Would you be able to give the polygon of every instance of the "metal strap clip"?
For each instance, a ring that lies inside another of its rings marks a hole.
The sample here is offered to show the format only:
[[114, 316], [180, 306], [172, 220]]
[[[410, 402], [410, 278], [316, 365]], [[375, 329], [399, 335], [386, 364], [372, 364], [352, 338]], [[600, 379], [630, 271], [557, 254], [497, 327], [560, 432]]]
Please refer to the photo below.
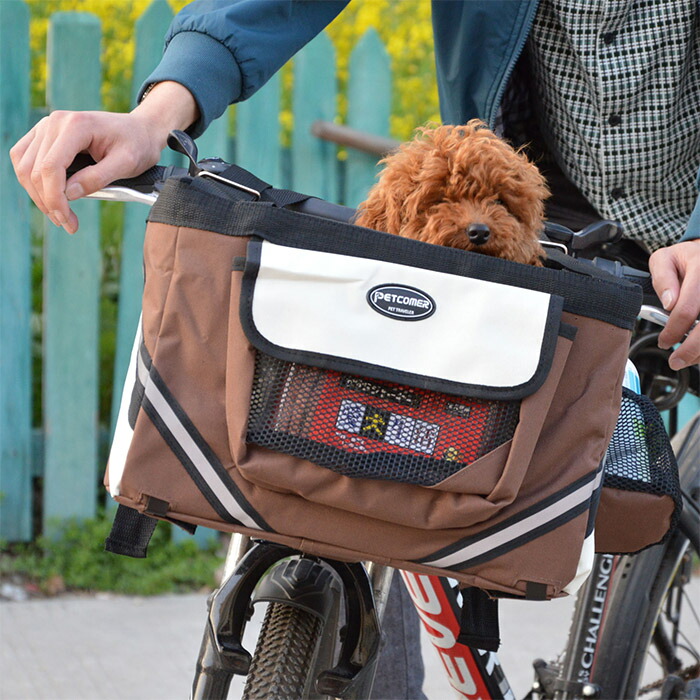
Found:
[[232, 180], [222, 177], [221, 175], [203, 170], [201, 170], [197, 173], [197, 177], [206, 177], [243, 191], [254, 196], [255, 200], [259, 200], [261, 196], [260, 192]]

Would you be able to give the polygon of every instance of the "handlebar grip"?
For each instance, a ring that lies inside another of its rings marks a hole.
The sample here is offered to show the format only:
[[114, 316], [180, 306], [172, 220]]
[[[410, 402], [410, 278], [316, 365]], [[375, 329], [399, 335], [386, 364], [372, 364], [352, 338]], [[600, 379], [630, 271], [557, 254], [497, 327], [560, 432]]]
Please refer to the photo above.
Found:
[[96, 161], [87, 153], [79, 153], [68, 167], [66, 170], [67, 178], [73, 175], [79, 171], [85, 168], [96, 164]]
[[[170, 176], [180, 174], [187, 174], [186, 169], [182, 168], [168, 167], [159, 165], [155, 165], [142, 173], [133, 177], [120, 179], [109, 184], [108, 186], [114, 186], [127, 187], [136, 191], [146, 193], [158, 191], [166, 179]], [[96, 162], [88, 153], [79, 153], [66, 170], [67, 177], [70, 177], [85, 168], [96, 164]]]
[[[143, 173], [134, 177], [121, 179], [109, 184], [113, 186], [118, 186], [127, 187], [142, 192], [152, 192], [155, 190], [159, 190], [164, 182], [171, 174], [175, 174], [173, 168], [169, 174], [167, 166], [155, 165]], [[186, 174], [186, 170], [182, 168], [184, 174]]]

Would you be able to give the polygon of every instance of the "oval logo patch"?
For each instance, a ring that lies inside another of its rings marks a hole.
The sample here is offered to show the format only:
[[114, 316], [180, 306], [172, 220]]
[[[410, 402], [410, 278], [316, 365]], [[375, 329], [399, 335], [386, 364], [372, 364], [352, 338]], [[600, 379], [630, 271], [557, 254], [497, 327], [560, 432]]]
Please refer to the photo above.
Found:
[[367, 301], [374, 310], [381, 314], [398, 320], [415, 321], [427, 318], [435, 312], [436, 305], [433, 299], [427, 294], [418, 289], [403, 285], [387, 284], [373, 287], [367, 294]]

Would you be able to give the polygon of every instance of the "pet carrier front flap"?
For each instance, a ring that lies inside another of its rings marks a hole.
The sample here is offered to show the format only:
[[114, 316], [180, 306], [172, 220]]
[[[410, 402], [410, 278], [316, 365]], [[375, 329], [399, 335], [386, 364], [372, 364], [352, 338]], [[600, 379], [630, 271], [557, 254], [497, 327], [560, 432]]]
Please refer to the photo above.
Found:
[[548, 374], [559, 334], [571, 336], [575, 329], [561, 323], [562, 299], [556, 295], [468, 277], [367, 258], [284, 246], [267, 241], [253, 240], [248, 245], [240, 307], [242, 325], [250, 342], [264, 353], [283, 360], [405, 384], [431, 390], [486, 399], [519, 399], [534, 393], [542, 384]]

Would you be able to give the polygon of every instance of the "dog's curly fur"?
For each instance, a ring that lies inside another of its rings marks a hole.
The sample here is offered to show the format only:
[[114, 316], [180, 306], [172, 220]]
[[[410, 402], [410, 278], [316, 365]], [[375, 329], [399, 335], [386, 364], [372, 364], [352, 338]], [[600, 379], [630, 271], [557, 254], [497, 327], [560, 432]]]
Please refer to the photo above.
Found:
[[[544, 216], [544, 200], [550, 195], [545, 179], [523, 153], [515, 150], [477, 119], [462, 126], [445, 125], [419, 128], [416, 137], [382, 160], [385, 165], [379, 179], [361, 205], [355, 223], [365, 227], [441, 245], [454, 247], [539, 266], [544, 254], [539, 242]], [[487, 225], [487, 240], [480, 244], [471, 240], [467, 232], [471, 224], [479, 224], [482, 232]]]

